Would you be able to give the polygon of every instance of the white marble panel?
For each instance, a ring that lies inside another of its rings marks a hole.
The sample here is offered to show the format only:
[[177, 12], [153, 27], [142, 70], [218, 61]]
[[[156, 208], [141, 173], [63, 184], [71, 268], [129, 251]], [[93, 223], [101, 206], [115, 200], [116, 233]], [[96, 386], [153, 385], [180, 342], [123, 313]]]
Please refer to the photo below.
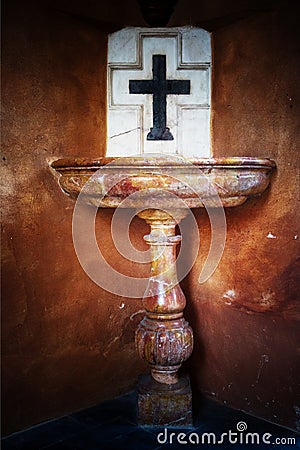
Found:
[[[109, 152], [107, 152], [107, 156], [128, 156], [142, 153], [142, 135], [140, 129], [142, 125], [142, 107], [118, 107], [116, 108], [110, 108], [109, 115], [110, 119], [108, 123], [108, 135], [110, 136], [109, 143]], [[123, 153], [119, 152], [122, 147]]]
[[196, 64], [200, 65], [203, 63], [211, 64], [211, 41], [210, 34], [206, 31], [199, 28], [184, 27], [180, 29], [182, 37], [182, 50], [181, 64], [184, 65], [188, 64], [192, 65]]
[[[123, 156], [141, 153], [178, 153], [188, 157], [199, 156], [210, 157], [210, 86], [211, 46], [209, 33], [201, 29], [186, 27], [181, 28], [156, 29], [144, 28], [127, 28], [111, 35], [108, 44], [108, 127], [107, 156]], [[167, 124], [175, 140], [159, 141], [147, 140], [147, 135], [153, 125], [152, 94], [130, 94], [129, 89], [129, 80], [151, 80], [153, 76], [152, 69], [152, 55], [166, 55], [166, 78], [172, 80], [190, 80], [190, 94], [168, 95], [166, 99], [167, 111]]]

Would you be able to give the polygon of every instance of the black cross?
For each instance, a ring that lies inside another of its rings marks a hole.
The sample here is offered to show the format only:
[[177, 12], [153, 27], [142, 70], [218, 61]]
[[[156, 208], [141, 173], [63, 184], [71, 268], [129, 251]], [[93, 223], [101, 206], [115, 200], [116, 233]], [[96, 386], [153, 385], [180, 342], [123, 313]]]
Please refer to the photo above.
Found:
[[129, 80], [129, 90], [130, 94], [153, 94], [153, 126], [147, 136], [147, 140], [174, 140], [173, 136], [169, 129], [166, 125], [167, 121], [166, 114], [166, 105], [167, 95], [174, 94], [172, 95], [190, 94], [190, 80], [166, 80], [166, 55], [153, 55], [153, 66], [152, 70], [153, 74], [153, 79], [149, 80]]

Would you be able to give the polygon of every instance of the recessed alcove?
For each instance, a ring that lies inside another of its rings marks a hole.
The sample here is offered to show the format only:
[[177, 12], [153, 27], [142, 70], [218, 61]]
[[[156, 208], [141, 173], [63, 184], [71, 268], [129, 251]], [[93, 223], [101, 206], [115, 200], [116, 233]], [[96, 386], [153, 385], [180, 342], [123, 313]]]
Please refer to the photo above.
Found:
[[[58, 157], [105, 155], [107, 133], [106, 118], [107, 96], [107, 42], [109, 35], [129, 27], [147, 27], [135, 1], [108, 3], [64, 0], [24, 2], [13, 0], [3, 4], [3, 88], [2, 179], [4, 183], [2, 209], [2, 370], [3, 374], [2, 395], [3, 434], [8, 434], [49, 419], [72, 413], [128, 391], [135, 383], [142, 366], [133, 344], [133, 332], [138, 321], [139, 300], [128, 302], [102, 290], [88, 280], [78, 263], [73, 248], [70, 224], [74, 205], [72, 200], [57, 192], [57, 184], [47, 164]], [[198, 279], [202, 261], [200, 256], [182, 286], [189, 299], [185, 315], [195, 332], [195, 352], [189, 363], [195, 389], [218, 401], [260, 417], [294, 429], [298, 426], [299, 408], [295, 401], [298, 391], [298, 344], [299, 340], [298, 277], [299, 230], [298, 225], [299, 110], [298, 91], [299, 66], [298, 39], [299, 30], [297, 5], [293, 2], [275, 2], [249, 0], [227, 3], [216, 1], [179, 0], [168, 26], [174, 28], [186, 26], [200, 27], [210, 32], [212, 37], [211, 132], [211, 149], [215, 157], [244, 156], [269, 157], [277, 161], [277, 171], [270, 189], [265, 196], [226, 212], [229, 224], [225, 251], [220, 265], [208, 284], [199, 285]], [[202, 250], [209, 249], [210, 227], [207, 218], [201, 212], [194, 212], [201, 231]], [[99, 216], [98, 231], [101, 236], [109, 233], [112, 213], [104, 210]], [[137, 238], [147, 232], [141, 220], [133, 220], [132, 231]], [[116, 259], [109, 240], [104, 242], [107, 254]]]

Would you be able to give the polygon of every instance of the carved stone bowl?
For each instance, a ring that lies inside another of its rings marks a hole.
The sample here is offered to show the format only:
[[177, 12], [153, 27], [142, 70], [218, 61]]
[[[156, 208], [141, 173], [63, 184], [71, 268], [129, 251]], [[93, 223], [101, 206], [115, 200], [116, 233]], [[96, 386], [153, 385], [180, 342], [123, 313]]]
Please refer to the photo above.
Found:
[[100, 207], [155, 208], [179, 208], [183, 207], [194, 208], [206, 206], [218, 206], [231, 207], [241, 205], [250, 197], [259, 195], [268, 187], [271, 173], [275, 167], [275, 163], [269, 159], [246, 157], [216, 158], [187, 160], [179, 156], [149, 156], [145, 155], [140, 157], [94, 158], [69, 158], [54, 160], [50, 166], [59, 173], [59, 183], [64, 192], [70, 196], [75, 198], [82, 192], [87, 202]]

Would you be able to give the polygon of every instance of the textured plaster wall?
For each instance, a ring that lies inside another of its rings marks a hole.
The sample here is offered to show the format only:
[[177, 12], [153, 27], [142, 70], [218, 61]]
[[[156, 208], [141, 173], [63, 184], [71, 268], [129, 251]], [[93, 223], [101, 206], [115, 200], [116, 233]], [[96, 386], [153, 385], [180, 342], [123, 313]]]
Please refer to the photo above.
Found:
[[[106, 78], [106, 34], [92, 24], [34, 4], [9, 1], [4, 10], [2, 175], [4, 190], [2, 222], [2, 363], [3, 379], [2, 398], [4, 434], [93, 404], [131, 388], [145, 367], [136, 354], [133, 341], [136, 325], [140, 318], [141, 302], [137, 300], [120, 298], [104, 291], [87, 278], [76, 258], [72, 243], [71, 224], [74, 202], [63, 195], [48, 168], [48, 158], [72, 155], [100, 155], [105, 153]], [[204, 285], [199, 285], [197, 279], [209, 245], [209, 222], [204, 212], [195, 212], [201, 231], [201, 253], [194, 268], [183, 284], [188, 300], [186, 316], [195, 329], [195, 351], [189, 363], [195, 391], [202, 389], [219, 400], [288, 426], [295, 426], [296, 384], [298, 374], [296, 365], [297, 297], [296, 254], [298, 245], [296, 200], [298, 185], [296, 167], [299, 162], [296, 125], [299, 103], [297, 97], [297, 28], [293, 12], [282, 11], [278, 14], [261, 15], [214, 33], [213, 147], [216, 155], [252, 155], [273, 157], [279, 166], [270, 191], [265, 195], [227, 213], [228, 231], [226, 247], [222, 261], [213, 277]], [[121, 272], [143, 276], [147, 274], [148, 266], [130, 265], [116, 253], [110, 235], [111, 211], [101, 211], [97, 218], [97, 234], [102, 243], [104, 254]], [[131, 232], [134, 242], [141, 248], [146, 248], [141, 238], [149, 229], [141, 220], [135, 218]], [[266, 238], [270, 231], [277, 238]]]
[[[63, 195], [48, 167], [48, 159], [66, 155], [100, 155], [104, 153], [106, 130], [106, 35], [90, 25], [50, 9], [41, 10], [37, 4], [7, 2], [4, 12], [3, 89], [2, 180], [4, 185], [2, 207], [2, 368], [3, 374], [2, 407], [3, 430], [4, 434], [65, 413], [86, 407], [131, 388], [142, 368], [134, 348], [134, 331], [139, 318], [132, 315], [141, 308], [139, 301], [119, 298], [102, 290], [87, 277], [78, 262], [72, 244], [71, 226], [74, 201]], [[104, 241], [103, 252], [112, 263], [115, 259], [121, 271], [129, 266], [114, 253], [110, 235], [111, 212], [103, 211], [97, 221], [97, 229]], [[146, 234], [148, 228], [137, 219], [135, 235]]]
[[265, 156], [275, 159], [277, 166], [269, 191], [261, 197], [226, 212], [228, 229], [226, 247], [219, 268], [207, 283], [199, 286], [197, 278], [209, 245], [209, 221], [197, 210], [196, 216], [203, 231], [202, 253], [185, 283], [189, 301], [186, 314], [193, 326], [196, 336], [196, 345], [191, 364], [194, 382], [211, 396], [225, 403], [265, 418], [294, 428], [299, 426], [299, 294], [299, 183], [300, 179], [299, 140], [299, 31], [296, 12], [284, 8], [277, 13], [265, 14], [243, 21], [214, 33], [214, 58], [212, 139], [214, 155]]

